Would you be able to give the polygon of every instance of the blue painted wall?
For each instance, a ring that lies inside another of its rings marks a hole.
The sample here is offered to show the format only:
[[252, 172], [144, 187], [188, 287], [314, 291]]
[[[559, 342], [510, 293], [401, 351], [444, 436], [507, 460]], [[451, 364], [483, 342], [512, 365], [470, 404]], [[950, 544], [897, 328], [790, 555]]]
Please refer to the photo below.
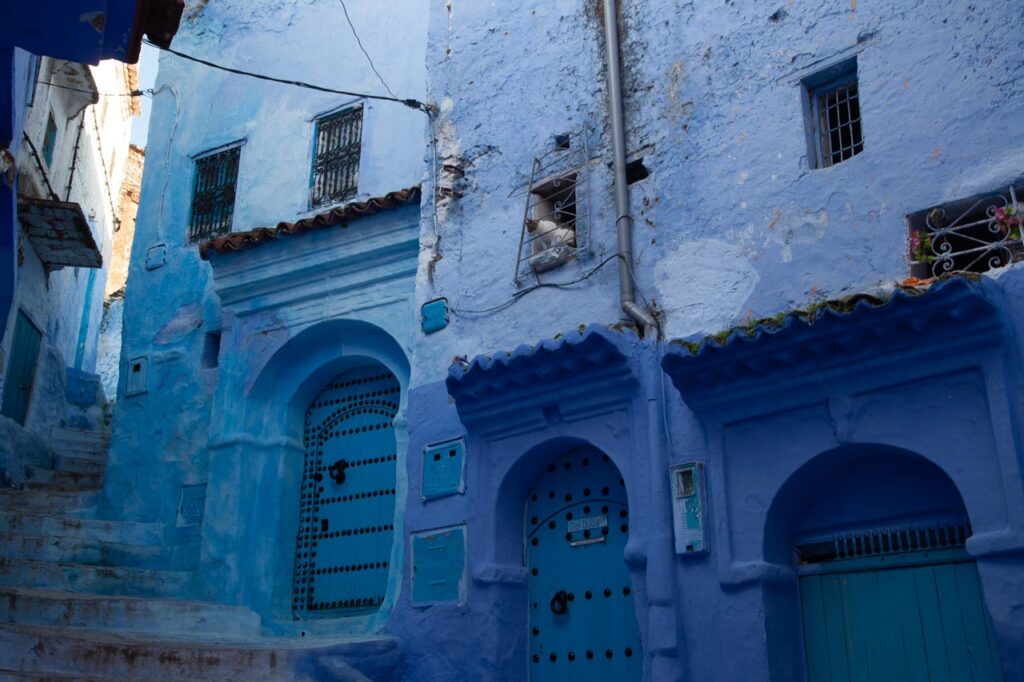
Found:
[[[613, 262], [569, 290], [539, 289], [492, 315], [467, 312], [506, 303], [516, 292], [513, 271], [531, 160], [554, 146], [554, 136], [585, 128], [592, 147], [589, 187], [593, 252], [549, 273], [545, 282], [567, 282], [590, 274], [615, 248], [598, 3], [567, 0], [491, 5], [453, 1], [429, 9], [349, 3], [364, 42], [394, 91], [437, 103], [429, 145], [422, 114], [395, 105], [368, 105], [360, 185], [363, 198], [423, 182], [423, 207], [407, 207], [202, 262], [186, 239], [193, 154], [244, 138], [234, 228], [242, 230], [306, 216], [312, 120], [343, 102], [334, 97], [240, 79], [165, 56], [161, 64], [126, 305], [124, 359], [149, 357], [148, 393], [119, 400], [103, 514], [172, 523], [182, 484], [208, 484], [203, 525], [180, 529], [168, 564], [197, 571], [188, 595], [249, 605], [261, 614], [265, 633], [308, 636], [383, 633], [401, 638], [408, 680], [527, 679], [527, 574], [523, 550], [523, 509], [538, 473], [570, 448], [588, 444], [607, 454], [623, 474], [633, 521], [625, 552], [648, 680], [802, 679], [804, 665], [793, 557], [781, 548], [800, 535], [966, 512], [976, 534], [966, 548], [977, 561], [1007, 680], [1024, 675], [1021, 563], [1024, 546], [1021, 439], [1021, 266], [986, 277], [978, 295], [992, 304], [982, 345], [928, 346], [956, 334], [948, 319], [897, 354], [876, 337], [872, 352], [826, 374], [813, 356], [757, 391], [713, 401], [676, 389], [661, 367], [666, 341], [610, 329], [621, 320]], [[909, 275], [905, 215], [943, 202], [1005, 187], [1022, 177], [1020, 62], [996, 34], [1023, 28], [1014, 2], [1002, 0], [969, 10], [958, 3], [820, 6], [624, 2], [622, 19], [628, 148], [651, 172], [632, 186], [638, 288], [661, 312], [665, 338], [700, 336], [827, 297], [891, 288]], [[330, 376], [359, 358], [373, 358], [391, 369], [402, 385], [397, 543], [385, 606], [373, 616], [295, 623], [288, 610], [302, 413]], [[192, 9], [179, 33], [177, 48], [254, 71], [375, 90], [378, 82], [353, 44], [333, 38], [347, 26], [332, 3], [295, 3], [267, 8], [226, 1]], [[857, 57], [866, 151], [831, 169], [809, 168], [800, 81], [821, 67]], [[458, 600], [421, 602], [408, 556], [422, 532], [465, 526], [466, 560]], [[669, 467], [694, 460], [707, 465], [709, 554], [683, 559], [674, 554]], [[427, 501], [422, 487], [424, 447], [465, 437], [465, 491]], [[450, 300], [452, 323], [429, 337], [417, 331], [418, 304], [442, 296]], [[201, 368], [203, 337], [221, 330], [220, 366]], [[167, 265], [147, 271], [145, 254], [166, 244]], [[862, 493], [847, 480], [861, 467], [877, 477]], [[462, 175], [452, 193], [434, 202], [435, 189]], [[828, 486], [836, 493], [804, 499], [799, 492]], [[462, 376], [483, 378], [477, 388], [460, 390]], [[590, 342], [607, 346], [597, 360], [587, 357]]]

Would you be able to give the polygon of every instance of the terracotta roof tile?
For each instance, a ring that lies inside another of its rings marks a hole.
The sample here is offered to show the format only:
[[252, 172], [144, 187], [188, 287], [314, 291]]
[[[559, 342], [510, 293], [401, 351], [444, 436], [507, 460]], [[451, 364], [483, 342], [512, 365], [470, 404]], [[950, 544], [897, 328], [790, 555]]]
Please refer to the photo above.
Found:
[[295, 222], [282, 222], [273, 227], [261, 227], [243, 232], [233, 232], [212, 240], [199, 244], [200, 257], [205, 260], [210, 257], [211, 252], [224, 253], [241, 251], [289, 235], [299, 235], [312, 230], [342, 225], [356, 219], [373, 215], [384, 210], [420, 201], [420, 186], [414, 186], [360, 202], [352, 202]]

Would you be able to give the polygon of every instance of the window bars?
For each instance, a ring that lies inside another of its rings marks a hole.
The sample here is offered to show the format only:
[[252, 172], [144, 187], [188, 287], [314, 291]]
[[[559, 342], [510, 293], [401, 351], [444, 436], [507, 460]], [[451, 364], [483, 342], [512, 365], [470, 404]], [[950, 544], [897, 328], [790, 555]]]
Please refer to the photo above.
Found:
[[1009, 187], [1007, 194], [995, 193], [975, 198], [946, 204], [909, 216], [911, 275], [922, 278], [933, 277], [956, 272], [983, 272], [1023, 260], [1022, 231], [1024, 216], [1017, 196], [1024, 191], [1022, 187]]
[[864, 142], [859, 101], [859, 89], [856, 58], [851, 58], [811, 75], [803, 81], [807, 103], [806, 118], [810, 151], [816, 168], [826, 168], [845, 161], [863, 151]]
[[236, 187], [241, 145], [235, 145], [229, 148], [196, 159], [196, 164], [189, 234], [189, 243], [209, 240], [231, 231], [236, 191]]
[[514, 284], [519, 287], [524, 279], [552, 269], [589, 250], [588, 151], [584, 133], [556, 136], [554, 148], [533, 160], [529, 181], [523, 192], [526, 198], [514, 273]]
[[316, 123], [311, 198], [311, 207], [318, 207], [344, 201], [357, 195], [360, 157], [363, 110], [361, 105], [319, 118]]

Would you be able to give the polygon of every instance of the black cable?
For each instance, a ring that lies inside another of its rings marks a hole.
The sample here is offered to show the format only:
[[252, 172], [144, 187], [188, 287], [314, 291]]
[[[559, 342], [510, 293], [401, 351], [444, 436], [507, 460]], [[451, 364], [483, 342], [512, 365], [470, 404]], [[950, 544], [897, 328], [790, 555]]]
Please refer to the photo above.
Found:
[[164, 51], [175, 55], [181, 58], [213, 68], [236, 74], [267, 81], [309, 89], [322, 92], [376, 100], [397, 102], [414, 109], [419, 109], [429, 113], [429, 106], [418, 100], [410, 98], [406, 99], [394, 97], [341, 90], [312, 84], [302, 81], [292, 80], [263, 75], [217, 64], [167, 47], [161, 47], [144, 38], [145, 43]]
[[451, 312], [457, 314], [486, 314], [502, 310], [512, 305], [525, 296], [534, 291], [545, 288], [564, 289], [586, 281], [608, 263], [617, 258], [622, 258], [622, 254], [614, 254], [605, 259], [586, 274], [577, 279], [566, 282], [552, 283], [539, 283], [515, 293], [512, 298], [505, 302], [489, 308], [475, 310], [450, 308]]
[[397, 98], [380, 73], [377, 69], [372, 59], [363, 45], [354, 25], [350, 17], [344, 0], [339, 0], [342, 6], [345, 17], [356, 40], [358, 46], [366, 58], [371, 68], [389, 94], [393, 97]]

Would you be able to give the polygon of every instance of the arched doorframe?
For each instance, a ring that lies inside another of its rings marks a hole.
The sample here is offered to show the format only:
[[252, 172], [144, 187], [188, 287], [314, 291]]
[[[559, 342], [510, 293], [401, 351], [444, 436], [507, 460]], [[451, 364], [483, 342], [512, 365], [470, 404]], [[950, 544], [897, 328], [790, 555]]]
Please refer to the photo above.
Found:
[[570, 427], [562, 426], [539, 434], [530, 434], [496, 448], [482, 443], [469, 446], [477, 452], [488, 451], [488, 461], [478, 469], [478, 475], [490, 477], [477, 483], [496, 492], [495, 500], [484, 520], [487, 540], [477, 545], [477, 560], [471, 567], [472, 578], [479, 584], [497, 586], [507, 591], [503, 596], [506, 604], [515, 606], [515, 618], [506, 617], [497, 625], [504, 630], [496, 638], [504, 646], [511, 641], [518, 649], [504, 656], [521, 666], [526, 680], [527, 648], [523, 635], [527, 630], [527, 570], [525, 566], [525, 511], [530, 490], [545, 468], [569, 450], [588, 446], [608, 455], [624, 478], [630, 517], [634, 519], [623, 558], [629, 570], [635, 596], [636, 616], [644, 646], [648, 642], [647, 620], [648, 605], [646, 585], [647, 570], [645, 525], [642, 516], [645, 512], [638, 503], [642, 487], [628, 450], [633, 444], [589, 432], [585, 437]]
[[290, 596], [298, 512], [298, 493], [303, 457], [302, 431], [306, 410], [313, 399], [333, 377], [350, 368], [369, 363], [379, 363], [396, 377], [401, 387], [401, 403], [394, 421], [397, 446], [396, 538], [400, 538], [407, 486], [405, 455], [407, 450], [406, 411], [410, 371], [407, 356], [399, 343], [379, 326], [356, 320], [330, 320], [307, 327], [277, 348], [250, 380], [240, 376], [223, 376], [218, 387], [211, 432], [209, 484], [201, 551], [200, 588], [211, 594], [237, 594], [237, 600], [259, 612], [268, 628], [286, 635], [298, 630], [329, 633], [372, 632], [379, 627], [397, 599], [404, 548], [400, 540], [394, 543], [387, 593], [380, 611], [371, 615], [300, 623], [292, 622]]
[[[772, 679], [803, 680], [807, 677], [803, 621], [801, 616], [799, 580], [794, 561], [793, 540], [810, 529], [799, 517], [803, 514], [816, 517], [816, 525], [839, 532], [881, 526], [899, 525], [900, 517], [912, 523], [936, 519], [960, 518], [968, 522], [972, 520], [967, 501], [953, 477], [939, 464], [917, 453], [898, 447], [868, 443], [841, 446], [818, 454], [806, 460], [790, 474], [775, 492], [765, 518], [762, 553], [764, 562], [793, 569], [781, 571], [762, 581], [768, 661]], [[850, 496], [839, 490], [841, 481], [858, 469], [882, 484], [879, 491], [865, 485], [865, 515], [858, 517], [853, 509], [838, 510], [834, 519], [824, 518], [810, 510], [827, 509], [829, 505], [848, 505]], [[901, 485], [901, 476], [908, 479], [915, 473], [913, 485]], [[886, 474], [894, 474], [894, 479], [886, 480]], [[897, 494], [900, 488], [906, 493], [902, 497]]]

